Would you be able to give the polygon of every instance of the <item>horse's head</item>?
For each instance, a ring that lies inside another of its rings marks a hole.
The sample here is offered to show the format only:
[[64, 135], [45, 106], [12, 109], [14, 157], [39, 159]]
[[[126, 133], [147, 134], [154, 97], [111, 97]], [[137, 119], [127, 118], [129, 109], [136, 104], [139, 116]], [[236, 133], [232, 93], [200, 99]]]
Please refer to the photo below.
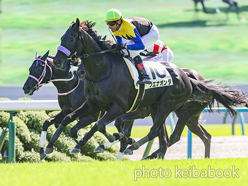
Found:
[[61, 43], [59, 47], [58, 45], [57, 52], [57, 53], [53, 61], [54, 61], [55, 67], [60, 69], [64, 69], [67, 62], [67, 59], [71, 57], [74, 53], [78, 52], [78, 48], [80, 47], [80, 34], [79, 30], [81, 29], [80, 27], [80, 23], [79, 19], [77, 19], [75, 24], [74, 21], [69, 28], [61, 38]]
[[43, 83], [47, 83], [51, 78], [51, 68], [47, 63], [47, 59], [49, 52], [48, 50], [47, 53], [43, 55], [43, 56], [39, 58], [37, 53], [36, 52], [36, 57], [34, 61], [29, 69], [29, 74], [28, 78], [25, 83], [23, 87], [24, 93], [28, 95], [32, 95], [34, 91], [39, 89], [39, 88]]

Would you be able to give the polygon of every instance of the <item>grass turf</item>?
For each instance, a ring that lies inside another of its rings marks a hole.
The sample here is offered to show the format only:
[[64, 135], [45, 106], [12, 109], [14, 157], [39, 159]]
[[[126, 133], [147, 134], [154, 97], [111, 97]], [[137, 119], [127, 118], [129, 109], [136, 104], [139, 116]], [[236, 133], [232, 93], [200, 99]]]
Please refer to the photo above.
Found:
[[203, 186], [214, 185], [246, 185], [248, 180], [247, 174], [248, 168], [244, 162], [248, 160], [244, 158], [231, 158], [229, 159], [208, 159], [194, 160], [190, 159], [182, 160], [166, 160], [144, 161], [139, 161], [105, 162], [94, 162], [80, 163], [76, 162], [68, 163], [54, 163], [50, 162], [40, 163], [1, 164], [0, 165], [1, 172], [5, 175], [0, 180], [0, 185], [13, 185], [17, 186], [22, 185], [34, 185], [32, 186], [47, 185], [84, 185], [118, 185], [122, 186], [127, 185], [131, 186], [134, 185], [171, 185], [199, 185]]

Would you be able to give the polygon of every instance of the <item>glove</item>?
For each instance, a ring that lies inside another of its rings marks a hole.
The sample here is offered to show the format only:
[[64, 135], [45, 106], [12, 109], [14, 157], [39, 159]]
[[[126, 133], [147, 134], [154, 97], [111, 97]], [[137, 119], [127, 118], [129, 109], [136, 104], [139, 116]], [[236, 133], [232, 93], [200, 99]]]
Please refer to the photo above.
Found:
[[116, 49], [117, 48], [117, 44], [113, 44], [111, 47], [111, 49]]
[[113, 44], [111, 47], [111, 49], [116, 49], [117, 51], [121, 51], [123, 49], [127, 49], [126, 44]]
[[123, 49], [127, 49], [127, 48], [126, 44], [117, 44], [117, 51], [121, 51]]

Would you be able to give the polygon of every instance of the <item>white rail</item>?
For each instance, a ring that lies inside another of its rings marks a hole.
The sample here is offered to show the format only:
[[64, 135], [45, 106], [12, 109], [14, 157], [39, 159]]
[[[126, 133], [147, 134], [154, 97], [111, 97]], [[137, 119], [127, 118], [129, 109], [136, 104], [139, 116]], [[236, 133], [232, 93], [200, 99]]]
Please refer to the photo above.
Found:
[[17, 100], [13, 100], [9, 101], [0, 101], [0, 111], [11, 111], [28, 110], [56, 110], [60, 109], [59, 105], [57, 100]]

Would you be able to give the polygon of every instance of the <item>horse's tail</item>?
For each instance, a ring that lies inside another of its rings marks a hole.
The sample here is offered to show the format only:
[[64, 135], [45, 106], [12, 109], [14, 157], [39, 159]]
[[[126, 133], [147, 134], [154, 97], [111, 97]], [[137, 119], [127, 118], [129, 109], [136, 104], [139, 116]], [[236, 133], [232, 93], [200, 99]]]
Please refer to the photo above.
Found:
[[193, 88], [197, 89], [204, 94], [207, 94], [212, 96], [212, 100], [209, 105], [210, 110], [212, 110], [211, 108], [213, 105], [215, 100], [217, 101], [217, 105], [219, 108], [219, 103], [220, 103], [227, 109], [228, 113], [232, 116], [236, 115], [237, 113], [236, 109], [232, 108], [235, 106], [244, 106], [248, 107], [248, 100], [247, 95], [242, 92], [241, 90], [235, 89], [229, 86], [221, 84], [216, 84], [212, 82], [214, 80], [203, 80], [201, 81], [190, 78]]

